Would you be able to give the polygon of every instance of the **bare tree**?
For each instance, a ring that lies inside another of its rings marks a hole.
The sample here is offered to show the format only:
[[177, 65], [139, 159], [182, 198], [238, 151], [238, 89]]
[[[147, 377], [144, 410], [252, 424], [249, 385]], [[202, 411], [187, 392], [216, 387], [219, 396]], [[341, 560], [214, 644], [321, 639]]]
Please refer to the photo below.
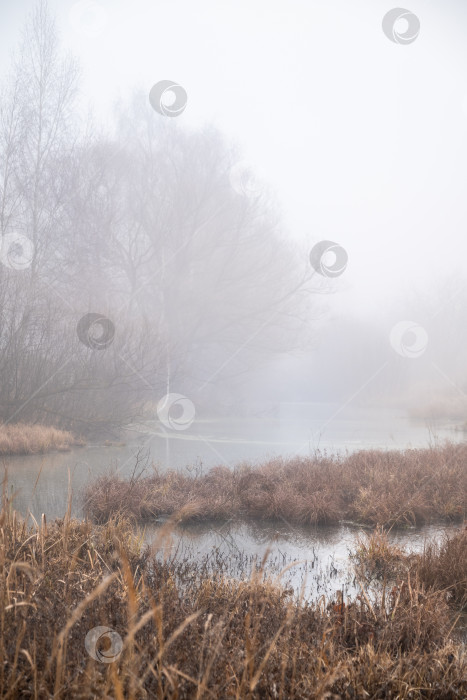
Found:
[[[0, 387], [0, 409], [3, 420], [51, 420], [56, 423], [83, 426], [87, 424], [125, 421], [135, 412], [139, 394], [149, 391], [144, 369], [151, 362], [147, 348], [140, 345], [140, 336], [151, 337], [143, 324], [120, 324], [113, 347], [96, 349], [80, 342], [76, 330], [80, 317], [95, 310], [97, 284], [83, 288], [83, 272], [87, 266], [76, 241], [74, 252], [77, 258], [69, 262], [70, 245], [64, 239], [74, 232], [74, 221], [70, 219], [70, 201], [78, 175], [83, 147], [79, 142], [73, 114], [78, 71], [74, 61], [60, 56], [57, 34], [45, 3], [41, 1], [30, 17], [25, 28], [21, 50], [15, 60], [9, 80], [4, 88], [1, 113], [0, 156], [1, 178], [0, 205], [1, 219], [0, 316], [2, 324], [0, 343], [0, 366], [3, 380]], [[73, 267], [78, 261], [78, 275]], [[97, 307], [99, 314], [107, 310]]]
[[232, 186], [230, 174], [236, 161], [234, 152], [213, 128], [194, 133], [180, 129], [174, 120], [165, 121], [151, 109], [144, 95], [138, 95], [128, 110], [121, 115], [119, 134], [119, 158], [111, 162], [115, 169], [123, 169], [125, 176], [115, 188], [116, 175], [111, 176], [115, 210], [110, 252], [127, 279], [129, 294], [126, 309], [133, 314], [143, 313], [160, 329], [159, 335], [169, 340], [168, 356], [174, 377], [193, 389], [253, 367], [275, 353], [294, 350], [309, 343], [311, 322], [319, 311], [307, 254], [300, 255], [288, 242], [270, 197], [264, 188], [252, 196], [239, 194]]
[[[307, 251], [299, 253], [287, 241], [271, 197], [264, 188], [250, 195], [236, 191], [230, 177], [237, 155], [215, 129], [192, 131], [180, 128], [174, 119], [165, 119], [151, 109], [147, 96], [139, 95], [120, 114], [116, 137], [82, 133], [73, 112], [79, 71], [73, 59], [61, 56], [56, 29], [44, 2], [40, 2], [26, 24], [22, 46], [4, 90], [0, 118], [0, 219], [3, 263], [0, 269], [0, 369], [3, 379], [0, 389], [0, 416], [5, 420], [40, 420], [75, 426], [121, 424], [137, 416], [147, 398], [157, 399], [176, 384], [201, 401], [233, 376], [251, 371], [274, 355], [308, 346], [312, 321], [317, 314], [316, 281], [310, 273]], [[92, 335], [96, 330], [111, 333], [105, 343]], [[28, 245], [34, 253], [25, 261]]]

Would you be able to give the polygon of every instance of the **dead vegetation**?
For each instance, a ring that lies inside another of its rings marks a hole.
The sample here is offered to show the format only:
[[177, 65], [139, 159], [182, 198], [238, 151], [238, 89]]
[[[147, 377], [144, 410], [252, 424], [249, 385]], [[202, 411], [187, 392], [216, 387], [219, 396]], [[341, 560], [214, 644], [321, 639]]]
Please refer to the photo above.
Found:
[[62, 451], [67, 451], [73, 446], [81, 446], [84, 440], [74, 437], [72, 433], [54, 427], [42, 425], [18, 423], [16, 424], [4, 424], [0, 423], [0, 455], [24, 455], [29, 454], [44, 453], [55, 450]]
[[433, 539], [425, 542], [422, 552], [418, 554], [407, 552], [389, 541], [387, 533], [380, 529], [365, 534], [357, 538], [355, 549], [352, 555], [358, 576], [368, 585], [377, 579], [393, 586], [392, 591], [400, 591], [407, 577], [427, 590], [436, 590], [444, 593], [445, 600], [458, 609], [461, 614], [467, 613], [467, 525], [464, 524], [454, 536], [445, 533], [440, 540]]
[[111, 472], [90, 484], [85, 494], [85, 508], [95, 521], [102, 523], [118, 513], [143, 521], [177, 513], [180, 520], [225, 520], [235, 518], [249, 518], [259, 520], [281, 519], [294, 524], [314, 524], [335, 523], [345, 519], [375, 525], [393, 525], [420, 524], [436, 520], [459, 521], [466, 516], [467, 504], [467, 444], [446, 444], [442, 446], [401, 451], [362, 451], [343, 457], [317, 454], [313, 457], [277, 458], [256, 466], [244, 464], [232, 469], [217, 466], [206, 473], [190, 474], [172, 471], [162, 473], [156, 470], [147, 476], [140, 475], [127, 480]]
[[[164, 525], [151, 553], [136, 540], [127, 521], [114, 520], [102, 526], [72, 520], [69, 515], [48, 525], [44, 519], [30, 527], [18, 518], [5, 494], [0, 519], [0, 696], [12, 698], [277, 698], [390, 698], [459, 698], [467, 695], [467, 656], [456, 624], [465, 591], [466, 551], [464, 530], [438, 547], [428, 548], [420, 559], [401, 570], [397, 587], [382, 586], [377, 591], [363, 586], [355, 600], [306, 602], [257, 575], [247, 582], [207, 574], [203, 564], [152, 556], [170, 535], [173, 523]], [[97, 660], [85, 650], [86, 635], [97, 626], [110, 628], [110, 635], [100, 630], [90, 647]], [[380, 541], [370, 551], [388, 559], [388, 546]], [[441, 573], [458, 559], [458, 563], [446, 579]], [[447, 597], [447, 586], [457, 594]]]

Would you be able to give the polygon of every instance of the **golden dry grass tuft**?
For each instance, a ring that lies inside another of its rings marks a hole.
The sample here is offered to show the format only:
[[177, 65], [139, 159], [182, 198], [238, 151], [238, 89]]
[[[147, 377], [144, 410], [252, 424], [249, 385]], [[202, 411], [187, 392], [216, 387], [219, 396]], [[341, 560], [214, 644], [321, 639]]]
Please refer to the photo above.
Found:
[[406, 567], [408, 556], [402, 548], [395, 544], [390, 542], [387, 532], [382, 528], [376, 528], [374, 531], [362, 533], [356, 537], [355, 546], [352, 556], [357, 572], [362, 579], [369, 582], [375, 579], [381, 579], [392, 580]]
[[73, 446], [83, 445], [83, 441], [74, 437], [70, 432], [49, 426], [17, 423], [18, 424], [0, 424], [0, 455], [22, 455], [29, 454], [44, 453], [55, 450], [64, 451], [68, 450]]
[[440, 539], [434, 538], [425, 542], [422, 552], [418, 554], [407, 552], [396, 544], [390, 542], [387, 533], [380, 529], [357, 537], [352, 557], [358, 577], [367, 584], [376, 581], [384, 581], [389, 584], [395, 584], [398, 591], [400, 583], [408, 576], [417, 581], [427, 590], [436, 590], [444, 593], [445, 600], [457, 608], [461, 614], [467, 611], [467, 526], [463, 525], [454, 535], [445, 533]]

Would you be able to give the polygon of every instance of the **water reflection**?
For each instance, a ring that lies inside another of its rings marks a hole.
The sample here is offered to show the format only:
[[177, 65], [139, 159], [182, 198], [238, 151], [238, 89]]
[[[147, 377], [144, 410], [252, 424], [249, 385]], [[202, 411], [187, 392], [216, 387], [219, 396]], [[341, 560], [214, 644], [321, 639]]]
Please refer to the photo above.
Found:
[[423, 422], [412, 422], [399, 411], [391, 409], [378, 410], [342, 408], [331, 404], [293, 404], [282, 406], [279, 416], [272, 418], [197, 419], [184, 434], [163, 432], [159, 422], [149, 422], [126, 431], [123, 443], [109, 445], [93, 444], [64, 453], [3, 458], [3, 466], [8, 468], [9, 482], [16, 491], [16, 508], [25, 514], [29, 509], [37, 519], [44, 512], [49, 518], [62, 517], [66, 509], [70, 472], [70, 483], [74, 494], [73, 514], [80, 518], [83, 512], [79, 493], [88, 481], [112, 469], [125, 477], [132, 473], [138, 453], [149, 470], [155, 462], [161, 469], [169, 467], [181, 470], [196, 464], [204, 470], [216, 465], [224, 464], [232, 466], [246, 460], [254, 462], [279, 455], [287, 456], [312, 454], [316, 449], [339, 452], [370, 448], [392, 449], [413, 446], [426, 446], [434, 440], [464, 440], [464, 433], [453, 431], [453, 425], [428, 426]]
[[[161, 539], [163, 529], [161, 524], [148, 526], [141, 531], [146, 542], [154, 547], [159, 557], [173, 558], [178, 561], [189, 560], [204, 563], [211, 574], [243, 579], [249, 579], [254, 571], [260, 572], [267, 552], [267, 558], [262, 578], [272, 576], [283, 585], [308, 599], [316, 600], [323, 595], [328, 599], [334, 598], [337, 590], [344, 590], [344, 596], [354, 596], [360, 590], [350, 565], [350, 552], [354, 549], [356, 537], [363, 531], [359, 526], [348, 525], [309, 527], [292, 526], [286, 523], [236, 523], [230, 522], [225, 524], [213, 523], [194, 524], [173, 529], [168, 539]], [[415, 552], [421, 551], [427, 539], [438, 538], [455, 527], [432, 526], [389, 532], [390, 540]]]

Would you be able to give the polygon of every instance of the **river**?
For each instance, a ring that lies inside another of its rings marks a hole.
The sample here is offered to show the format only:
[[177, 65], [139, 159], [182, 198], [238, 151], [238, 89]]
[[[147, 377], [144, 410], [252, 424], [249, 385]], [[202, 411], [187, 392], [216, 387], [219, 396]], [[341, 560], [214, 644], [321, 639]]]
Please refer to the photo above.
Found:
[[[403, 411], [392, 409], [366, 409], [328, 404], [284, 404], [275, 415], [243, 418], [217, 418], [198, 416], [187, 430], [167, 432], [158, 421], [148, 421], [143, 425], [133, 425], [126, 431], [124, 444], [92, 444], [63, 453], [3, 458], [16, 509], [25, 515], [29, 510], [37, 520], [44, 512], [49, 519], [64, 516], [70, 487], [72, 495], [72, 511], [75, 516], [83, 517], [81, 489], [89, 481], [113, 468], [125, 477], [133, 472], [139, 452], [140, 466], [149, 469], [154, 462], [162, 469], [206, 469], [218, 464], [234, 465], [245, 460], [254, 462], [278, 455], [312, 455], [316, 450], [343, 453], [363, 449], [402, 449], [410, 447], [424, 447], [447, 439], [460, 442], [465, 436], [451, 423], [428, 425], [423, 421], [409, 420]], [[248, 575], [261, 560], [266, 549], [270, 549], [268, 571], [276, 576], [287, 564], [295, 563], [280, 580], [297, 591], [304, 584], [306, 597], [329, 596], [343, 587], [347, 594], [355, 593], [356, 585], [349, 567], [349, 551], [361, 529], [346, 523], [332, 527], [293, 527], [286, 524], [212, 524], [187, 526], [174, 532], [165, 555], [209, 561], [217, 574], [221, 568], [226, 575]], [[430, 526], [391, 532], [391, 538], [416, 550], [421, 548], [426, 538], [439, 537], [447, 528]], [[158, 529], [156, 525], [145, 528], [144, 535], [147, 542], [157, 541]]]

